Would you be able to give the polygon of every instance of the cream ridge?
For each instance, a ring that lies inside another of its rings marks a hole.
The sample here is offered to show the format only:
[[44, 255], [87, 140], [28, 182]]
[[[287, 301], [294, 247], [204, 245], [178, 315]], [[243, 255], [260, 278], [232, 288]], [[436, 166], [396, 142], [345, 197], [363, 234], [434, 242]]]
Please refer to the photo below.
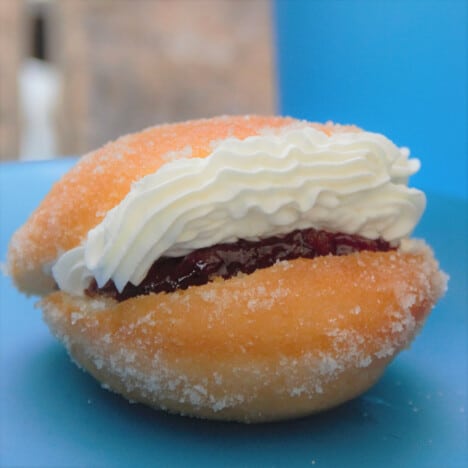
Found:
[[425, 208], [425, 196], [421, 191], [407, 187], [408, 177], [419, 170], [420, 164], [417, 159], [410, 159], [407, 148], [399, 148], [383, 135], [369, 132], [341, 132], [328, 135], [311, 127], [291, 127], [274, 134], [254, 136], [241, 140], [231, 138], [221, 141], [207, 158], [175, 159], [167, 163], [156, 172], [139, 180], [124, 199], [106, 215], [100, 224], [90, 231], [81, 245], [62, 254], [51, 270], [60, 289], [81, 296], [93, 277], [100, 288], [112, 279], [120, 292], [129, 281], [136, 286], [143, 280], [153, 263], [162, 256], [182, 256], [200, 248], [241, 239], [253, 240], [287, 233], [297, 229], [313, 228], [358, 235], [373, 239], [380, 238], [396, 243], [410, 234], [418, 222]]

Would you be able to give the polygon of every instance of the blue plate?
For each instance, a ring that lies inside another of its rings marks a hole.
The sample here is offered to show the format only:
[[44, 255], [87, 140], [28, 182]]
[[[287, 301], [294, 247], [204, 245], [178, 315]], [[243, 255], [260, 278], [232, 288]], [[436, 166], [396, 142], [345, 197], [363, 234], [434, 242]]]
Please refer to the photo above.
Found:
[[[249, 426], [233, 423], [210, 422], [170, 415], [133, 404], [103, 389], [89, 376], [72, 364], [62, 346], [51, 336], [34, 306], [35, 299], [25, 298], [14, 289], [9, 278], [1, 277], [0, 351], [1, 391], [0, 397], [1, 435], [0, 465], [5, 466], [244, 466], [390, 467], [448, 467], [467, 466], [466, 394], [467, 348], [467, 201], [431, 194], [427, 212], [416, 233], [428, 240], [435, 249], [443, 267], [451, 276], [448, 294], [438, 305], [411, 349], [399, 355], [380, 381], [364, 395], [329, 412], [294, 421]], [[1, 237], [0, 258], [4, 261], [9, 237], [24, 221], [56, 179], [73, 164], [74, 160], [65, 159], [36, 163], [0, 164]]]

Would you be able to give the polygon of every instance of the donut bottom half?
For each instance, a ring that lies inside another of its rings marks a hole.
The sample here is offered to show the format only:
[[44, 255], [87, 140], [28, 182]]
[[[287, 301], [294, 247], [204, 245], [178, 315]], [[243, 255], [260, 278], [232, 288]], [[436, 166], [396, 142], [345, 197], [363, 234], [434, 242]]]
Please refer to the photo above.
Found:
[[282, 262], [254, 273], [190, 288], [184, 291], [139, 296], [119, 303], [111, 299], [74, 297], [62, 292], [52, 293], [41, 301], [44, 317], [53, 333], [64, 343], [75, 362], [88, 371], [106, 387], [132, 400], [173, 412], [204, 418], [253, 422], [269, 421], [308, 415], [337, 405], [357, 396], [373, 385], [396, 354], [409, 345], [437, 300], [445, 292], [446, 276], [439, 269], [430, 249], [420, 242], [409, 241], [403, 249], [389, 252], [362, 252], [345, 256], [331, 256]]

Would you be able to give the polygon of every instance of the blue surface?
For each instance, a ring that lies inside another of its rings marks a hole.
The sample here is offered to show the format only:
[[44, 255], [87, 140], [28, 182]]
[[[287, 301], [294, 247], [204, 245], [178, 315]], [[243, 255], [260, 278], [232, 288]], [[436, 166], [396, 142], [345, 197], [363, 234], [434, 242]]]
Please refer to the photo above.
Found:
[[276, 0], [275, 9], [279, 80], [279, 109], [281, 113], [315, 121], [331, 120], [342, 123], [354, 123], [368, 130], [383, 133], [400, 145], [410, 147], [412, 154], [422, 160], [423, 171], [412, 179], [414, 184], [426, 191], [445, 192], [458, 197], [467, 197], [468, 149], [467, 143], [468, 115], [468, 2], [464, 0], [349, 0]]
[[[289, 422], [248, 426], [239, 424], [202, 421], [156, 412], [140, 405], [131, 405], [119, 397], [104, 390], [90, 377], [76, 368], [42, 322], [39, 311], [33, 309], [34, 299], [26, 299], [14, 290], [8, 278], [1, 278], [0, 287], [1, 392], [0, 397], [1, 431], [0, 466], [199, 466], [203, 467], [238, 466], [394, 467], [466, 467], [467, 457], [466, 403], [467, 335], [467, 200], [431, 194], [427, 212], [418, 230], [435, 248], [444, 268], [452, 277], [448, 294], [439, 304], [412, 348], [399, 356], [376, 386], [363, 396], [336, 409], [316, 416]], [[8, 240], [13, 232], [27, 217], [51, 185], [71, 164], [70, 159], [32, 164], [0, 164], [0, 209], [1, 219], [0, 259], [4, 259]]]

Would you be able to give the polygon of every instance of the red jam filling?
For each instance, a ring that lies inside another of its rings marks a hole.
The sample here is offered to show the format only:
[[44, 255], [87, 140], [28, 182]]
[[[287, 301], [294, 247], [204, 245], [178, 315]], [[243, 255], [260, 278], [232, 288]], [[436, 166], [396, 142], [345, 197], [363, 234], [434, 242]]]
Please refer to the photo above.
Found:
[[364, 250], [373, 251], [386, 251], [394, 249], [390, 243], [381, 239], [372, 240], [359, 236], [315, 230], [316, 229], [297, 230], [282, 236], [275, 236], [255, 241], [239, 240], [234, 243], [224, 243], [196, 250], [183, 257], [162, 257], [155, 262], [142, 282], [136, 286], [130, 283], [126, 285], [122, 292], [118, 292], [112, 280], [99, 289], [94, 279], [85, 293], [90, 296], [105, 295], [120, 301], [140, 295], [163, 292], [172, 292], [178, 289], [186, 289], [191, 286], [205, 284], [216, 277], [227, 279], [241, 273], [248, 274], [253, 272], [257, 269], [269, 267], [279, 261], [300, 258], [311, 258], [328, 255], [345, 255], [350, 253]]

